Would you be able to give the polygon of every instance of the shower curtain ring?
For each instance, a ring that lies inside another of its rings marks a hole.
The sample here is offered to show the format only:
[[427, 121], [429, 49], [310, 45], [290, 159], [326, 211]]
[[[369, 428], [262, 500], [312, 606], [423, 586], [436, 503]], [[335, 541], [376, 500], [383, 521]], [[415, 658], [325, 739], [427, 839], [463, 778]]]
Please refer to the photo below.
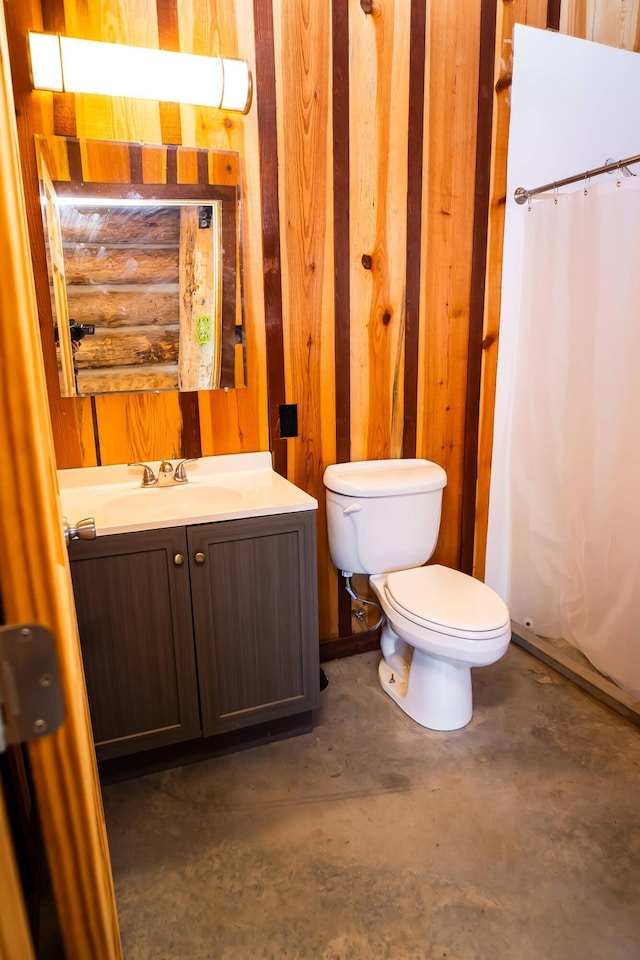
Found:
[[587, 196], [588, 194], [590, 183], [590, 174], [588, 170], [585, 174], [585, 181], [584, 196]]
[[618, 165], [617, 170], [616, 185], [618, 189], [621, 185], [622, 179], [622, 175], [621, 166], [619, 162]]
[[557, 205], [558, 201], [558, 187], [556, 183], [554, 183], [553, 188], [554, 205]]

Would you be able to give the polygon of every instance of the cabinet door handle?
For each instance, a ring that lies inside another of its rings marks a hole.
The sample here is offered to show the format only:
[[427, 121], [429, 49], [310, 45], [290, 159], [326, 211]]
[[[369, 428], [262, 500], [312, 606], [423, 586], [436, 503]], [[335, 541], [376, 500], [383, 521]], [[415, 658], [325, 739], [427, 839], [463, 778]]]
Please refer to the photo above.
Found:
[[183, 565], [185, 560], [184, 555], [180, 553], [176, 553], [173, 557], [173, 559], [174, 565], [178, 566], [182, 566]]
[[196, 552], [194, 556], [194, 559], [196, 563], [200, 564], [204, 564], [206, 558], [204, 553], [200, 552]]

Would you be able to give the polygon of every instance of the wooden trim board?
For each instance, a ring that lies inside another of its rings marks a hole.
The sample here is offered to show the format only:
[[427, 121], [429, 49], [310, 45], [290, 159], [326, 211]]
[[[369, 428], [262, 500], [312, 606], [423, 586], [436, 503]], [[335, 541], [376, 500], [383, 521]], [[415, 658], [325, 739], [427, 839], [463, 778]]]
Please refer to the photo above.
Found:
[[482, 0], [481, 11], [479, 81], [473, 234], [465, 416], [459, 567], [464, 573], [473, 573], [474, 542], [476, 519], [476, 491], [478, 472], [479, 426], [483, 343], [483, 329], [487, 259], [487, 243], [489, 222], [493, 116], [493, 81], [496, 33], [496, 0]]
[[322, 662], [372, 651], [379, 650], [380, 646], [380, 629], [365, 631], [358, 633], [327, 640], [321, 641], [320, 646], [320, 661]]
[[34, 960], [35, 956], [20, 881], [2, 786], [0, 782], [0, 865], [0, 905], [0, 960]]
[[[87, 702], [67, 554], [63, 536], [53, 440], [39, 332], [35, 290], [23, 194], [4, 8], [0, 20], [0, 317], [0, 356], [3, 368], [12, 374], [0, 378], [0, 444], [11, 466], [0, 471], [0, 550], [3, 560], [0, 570], [0, 593], [6, 621], [40, 623], [50, 628], [54, 635], [66, 712], [62, 726], [56, 732], [31, 742], [28, 749], [45, 844], [67, 960], [118, 960], [122, 957], [111, 868]], [[19, 323], [6, 322], [10, 318], [21, 318]]]
[[285, 387], [281, 262], [279, 222], [279, 193], [276, 102], [271, 93], [275, 87], [274, 33], [272, 4], [254, 0], [254, 10], [256, 45], [256, 89], [259, 138], [263, 236], [264, 300], [270, 444], [274, 469], [283, 476], [287, 477], [287, 444], [279, 435], [279, 405], [286, 402]]
[[562, 646], [550, 640], [536, 635], [520, 624], [512, 622], [512, 641], [552, 668], [635, 725], [640, 727], [640, 701], [635, 700], [610, 680], [601, 674], [590, 663], [582, 664], [580, 660], [563, 650]]

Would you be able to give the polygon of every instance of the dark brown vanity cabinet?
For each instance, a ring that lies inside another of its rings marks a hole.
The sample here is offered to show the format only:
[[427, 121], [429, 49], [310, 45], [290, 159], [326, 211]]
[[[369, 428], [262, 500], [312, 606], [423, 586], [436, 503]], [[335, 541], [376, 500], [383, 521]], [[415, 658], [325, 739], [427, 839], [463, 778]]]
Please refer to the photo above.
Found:
[[199, 735], [200, 728], [188, 565], [186, 529], [180, 527], [101, 537], [93, 541], [73, 541], [70, 546], [71, 570], [91, 717], [98, 759], [106, 759], [185, 740]]
[[188, 527], [194, 621], [203, 732], [205, 736], [285, 716], [299, 714], [317, 706], [319, 683], [315, 526], [315, 511]]
[[317, 707], [319, 683], [315, 531], [315, 511], [302, 512], [100, 537], [93, 541], [76, 541], [71, 544], [71, 568], [97, 759], [107, 759], [300, 714]]

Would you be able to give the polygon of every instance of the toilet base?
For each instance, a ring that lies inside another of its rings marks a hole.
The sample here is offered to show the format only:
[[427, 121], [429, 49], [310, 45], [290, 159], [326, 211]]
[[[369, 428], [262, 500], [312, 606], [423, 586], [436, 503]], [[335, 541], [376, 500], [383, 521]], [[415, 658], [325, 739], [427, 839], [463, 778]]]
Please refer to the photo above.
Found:
[[444, 661], [414, 649], [410, 668], [405, 668], [401, 673], [393, 671], [383, 658], [380, 662], [378, 672], [381, 687], [404, 712], [419, 724], [432, 730], [445, 731], [460, 729], [470, 722], [472, 715], [472, 692], [470, 667], [464, 664]]

